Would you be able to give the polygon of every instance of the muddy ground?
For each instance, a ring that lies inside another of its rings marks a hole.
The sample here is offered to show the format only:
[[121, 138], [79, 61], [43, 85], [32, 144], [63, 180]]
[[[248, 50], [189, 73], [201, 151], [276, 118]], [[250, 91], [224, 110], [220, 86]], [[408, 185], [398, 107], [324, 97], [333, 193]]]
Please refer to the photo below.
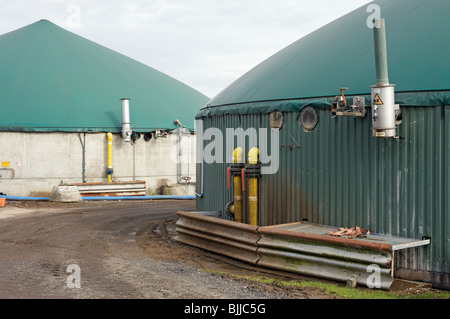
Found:
[[[262, 276], [290, 279], [318, 280], [310, 278], [258, 268], [182, 244], [174, 240], [176, 216], [178, 210], [191, 211], [195, 209], [195, 201], [86, 201], [78, 203], [61, 203], [22, 201], [8, 201], [5, 207], [0, 208], [0, 298], [5, 299], [50, 299], [54, 298], [111, 299], [267, 299], [323, 299], [336, 298], [316, 288], [305, 288], [283, 287], [246, 280], [241, 276]], [[76, 271], [72, 273], [67, 271], [72, 264], [79, 268], [79, 278]], [[80, 289], [76, 287], [78, 277]]]

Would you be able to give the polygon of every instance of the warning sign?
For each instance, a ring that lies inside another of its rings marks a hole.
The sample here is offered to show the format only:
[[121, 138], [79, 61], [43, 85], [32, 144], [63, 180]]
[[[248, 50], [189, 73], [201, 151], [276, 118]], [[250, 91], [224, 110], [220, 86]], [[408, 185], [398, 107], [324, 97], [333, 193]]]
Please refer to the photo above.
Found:
[[378, 94], [375, 94], [374, 101], [372, 102], [376, 105], [383, 105], [383, 103], [381, 99]]

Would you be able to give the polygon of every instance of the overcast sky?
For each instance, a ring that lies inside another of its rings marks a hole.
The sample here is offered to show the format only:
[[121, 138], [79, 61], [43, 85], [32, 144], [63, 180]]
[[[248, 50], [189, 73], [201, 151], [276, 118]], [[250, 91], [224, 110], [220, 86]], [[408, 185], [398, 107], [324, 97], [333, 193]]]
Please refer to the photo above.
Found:
[[6, 33], [43, 19], [47, 19], [61, 27], [139, 61], [181, 81], [211, 98], [239, 77], [270, 56], [302, 37], [341, 16], [370, 2], [369, 0], [177, 0], [138, 0], [132, 1], [112, 0], [0, 0], [0, 34]]

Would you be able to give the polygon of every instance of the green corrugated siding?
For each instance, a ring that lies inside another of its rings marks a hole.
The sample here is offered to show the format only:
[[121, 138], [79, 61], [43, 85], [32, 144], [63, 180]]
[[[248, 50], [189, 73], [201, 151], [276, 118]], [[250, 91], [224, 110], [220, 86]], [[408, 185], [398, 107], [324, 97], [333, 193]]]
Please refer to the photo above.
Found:
[[[311, 222], [336, 226], [357, 226], [368, 227], [373, 232], [420, 239], [424, 236], [432, 237], [432, 244], [424, 249], [418, 249], [405, 253], [406, 258], [399, 261], [399, 267], [417, 269], [435, 272], [450, 272], [449, 220], [450, 140], [450, 105], [439, 107], [402, 107], [403, 121], [397, 132], [403, 139], [384, 139], [372, 137], [370, 115], [363, 118], [340, 117], [332, 118], [328, 110], [319, 110], [319, 123], [314, 132], [304, 132], [297, 120], [298, 112], [284, 112], [284, 124], [280, 132], [280, 145], [298, 144], [300, 148], [281, 147], [280, 152], [280, 167], [277, 174], [263, 176], [260, 181], [260, 225], [270, 225], [300, 221], [306, 219]], [[197, 201], [199, 210], [224, 211], [225, 205], [232, 200], [232, 190], [227, 190], [226, 169], [229, 164], [206, 164], [204, 168], [204, 197]], [[203, 118], [204, 128], [217, 127], [224, 132], [227, 127], [269, 127], [269, 114], [262, 115], [228, 115], [219, 117]], [[201, 180], [200, 169], [197, 169], [197, 181]]]

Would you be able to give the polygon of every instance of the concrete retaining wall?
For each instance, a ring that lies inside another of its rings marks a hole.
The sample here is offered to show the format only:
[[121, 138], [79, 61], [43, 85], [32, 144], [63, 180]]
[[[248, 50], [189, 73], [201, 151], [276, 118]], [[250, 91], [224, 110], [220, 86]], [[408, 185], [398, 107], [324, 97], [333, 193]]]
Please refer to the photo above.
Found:
[[[3, 167], [10, 166], [9, 170], [0, 170], [0, 192], [12, 196], [49, 196], [54, 186], [60, 184], [62, 180], [65, 184], [82, 182], [82, 147], [77, 133], [65, 133], [61, 132], [43, 133], [21, 132], [0, 132], [0, 161]], [[168, 184], [176, 184], [178, 180], [177, 148], [178, 136], [169, 134], [166, 138], [153, 138], [149, 141], [145, 141], [142, 137], [134, 143], [134, 151], [131, 143], [125, 143], [119, 134], [113, 134], [113, 181], [130, 181], [137, 180], [146, 182], [148, 195], [155, 194], [161, 194], [162, 187]], [[107, 142], [106, 133], [86, 133], [85, 156], [85, 168], [86, 182], [107, 182]], [[182, 175], [191, 177], [191, 185], [185, 188], [188, 194], [194, 194], [195, 186], [195, 136], [182, 136]], [[84, 133], [80, 133], [82, 140]]]

